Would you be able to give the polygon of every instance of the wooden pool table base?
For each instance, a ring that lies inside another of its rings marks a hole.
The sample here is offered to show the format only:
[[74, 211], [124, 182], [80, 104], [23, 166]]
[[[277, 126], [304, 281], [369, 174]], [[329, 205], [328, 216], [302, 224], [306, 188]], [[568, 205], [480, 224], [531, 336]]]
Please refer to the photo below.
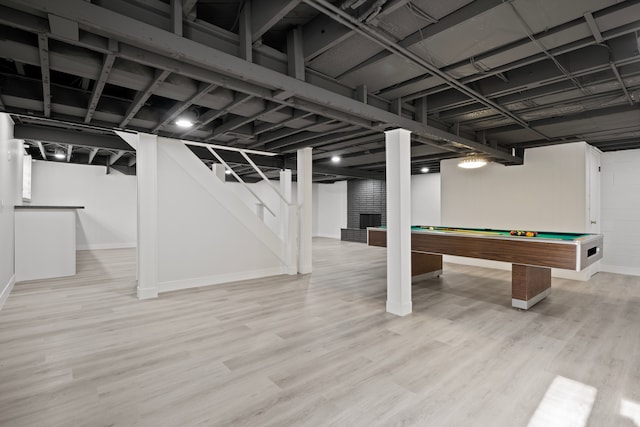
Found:
[[512, 264], [512, 306], [516, 308], [527, 310], [550, 294], [551, 289], [551, 268]]
[[[512, 307], [520, 309], [527, 310], [550, 294], [551, 290], [551, 268], [512, 264]], [[440, 276], [442, 273], [442, 255], [415, 252], [411, 253], [412, 281], [424, 280]]]

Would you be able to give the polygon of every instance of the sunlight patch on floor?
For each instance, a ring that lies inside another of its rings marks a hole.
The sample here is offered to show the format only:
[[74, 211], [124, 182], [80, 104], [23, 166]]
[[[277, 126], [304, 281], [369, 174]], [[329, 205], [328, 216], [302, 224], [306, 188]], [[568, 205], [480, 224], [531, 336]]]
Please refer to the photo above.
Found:
[[633, 421], [636, 426], [640, 427], [640, 404], [626, 399], [622, 399], [620, 406], [620, 414], [624, 417], [629, 419]]
[[551, 427], [555, 426], [570, 427], [584, 427], [586, 424], [596, 397], [597, 389], [591, 386], [558, 375], [547, 390], [542, 400], [536, 410], [528, 425], [530, 427]]

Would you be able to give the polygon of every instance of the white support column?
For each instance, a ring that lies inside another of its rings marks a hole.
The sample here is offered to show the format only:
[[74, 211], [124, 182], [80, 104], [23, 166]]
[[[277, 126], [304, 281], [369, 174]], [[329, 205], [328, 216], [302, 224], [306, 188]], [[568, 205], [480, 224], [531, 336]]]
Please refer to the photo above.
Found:
[[[289, 205], [292, 201], [292, 171], [289, 169], [280, 170], [279, 177], [279, 182], [280, 190], [285, 200], [289, 202]], [[280, 202], [280, 217], [282, 220], [280, 224], [280, 234], [283, 239], [286, 237], [286, 233], [288, 221], [287, 215], [288, 215], [288, 205], [285, 201], [281, 199]]]
[[148, 134], [138, 134], [138, 140], [136, 149], [137, 163], [137, 188], [138, 198], [137, 203], [138, 207], [137, 218], [138, 231], [137, 242], [138, 268], [138, 280], [137, 295], [139, 299], [154, 298], [158, 296], [158, 258], [157, 254], [158, 246], [157, 238], [158, 230], [158, 186], [157, 136]]
[[285, 274], [294, 275], [298, 273], [297, 256], [297, 230], [298, 226], [297, 211], [297, 206], [292, 203], [292, 172], [290, 169], [280, 170], [280, 190], [285, 200], [289, 201], [288, 205], [283, 199], [280, 203], [280, 210], [281, 228], [280, 232], [284, 246]]
[[386, 174], [387, 210], [387, 312], [401, 316], [407, 315], [412, 312], [411, 288], [411, 189], [411, 166], [410, 162], [411, 148], [411, 132], [402, 128], [385, 132], [386, 142]]
[[302, 274], [312, 273], [312, 148], [308, 147], [306, 148], [297, 150], [297, 201], [299, 208], [299, 233], [298, 237], [299, 243], [298, 272]]
[[222, 182], [226, 182], [225, 166], [219, 163], [213, 163], [212, 166], [212, 171]]

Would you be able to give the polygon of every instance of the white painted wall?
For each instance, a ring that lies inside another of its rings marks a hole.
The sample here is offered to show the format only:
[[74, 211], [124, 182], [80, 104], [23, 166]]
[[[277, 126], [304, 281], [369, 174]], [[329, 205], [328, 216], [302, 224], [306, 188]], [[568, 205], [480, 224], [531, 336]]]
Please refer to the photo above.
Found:
[[[458, 159], [441, 161], [442, 224], [446, 226], [568, 232], [588, 232], [587, 171], [587, 158], [590, 146], [583, 142], [574, 143], [529, 149], [525, 151], [525, 165], [508, 166], [492, 163], [481, 169], [467, 170], [457, 167]], [[445, 257], [446, 261], [470, 264], [496, 268], [511, 269], [509, 264], [490, 261], [456, 257]], [[597, 270], [593, 269], [580, 273], [554, 269], [552, 274], [557, 277], [585, 280]]]
[[441, 181], [440, 174], [430, 173], [431, 174], [413, 175], [411, 182], [411, 223], [414, 225], [432, 225], [436, 226], [441, 224]]
[[607, 152], [602, 154], [601, 209], [601, 231], [605, 236], [605, 247], [601, 270], [625, 274], [640, 275], [640, 150], [626, 150], [615, 152]]
[[78, 250], [135, 247], [137, 227], [136, 222], [136, 177], [125, 175], [112, 169], [108, 175], [105, 166], [72, 164], [52, 161], [34, 161], [32, 173], [32, 198], [31, 205], [73, 205], [86, 207], [77, 211], [76, 243]]
[[347, 228], [347, 181], [340, 181], [330, 184], [319, 183], [313, 184], [313, 236], [326, 237], [340, 239], [340, 228]]
[[20, 203], [21, 197], [22, 168], [23, 154], [22, 142], [13, 139], [13, 123], [8, 114], [0, 113], [0, 307], [1, 309], [15, 283], [14, 235], [15, 223], [14, 206]]
[[493, 162], [480, 169], [467, 170], [457, 167], [458, 159], [441, 161], [442, 189], [442, 224], [448, 226], [507, 229], [519, 229], [566, 232], [586, 232], [587, 213], [586, 184], [586, 158], [588, 146], [585, 142], [526, 149], [524, 166], [504, 166]]
[[275, 235], [249, 212], [237, 198], [237, 190], [227, 184], [219, 184], [218, 178], [185, 147], [174, 141], [164, 138], [158, 138], [157, 166], [158, 170], [158, 224], [157, 241], [158, 291], [165, 291], [279, 274], [283, 272], [283, 265], [271, 242], [277, 242]]

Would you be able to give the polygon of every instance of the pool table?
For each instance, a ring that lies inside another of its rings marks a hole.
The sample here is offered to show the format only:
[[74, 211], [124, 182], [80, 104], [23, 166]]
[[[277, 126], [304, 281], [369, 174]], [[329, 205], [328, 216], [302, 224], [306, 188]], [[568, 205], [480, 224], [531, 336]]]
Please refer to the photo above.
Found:
[[[534, 237], [516, 236], [511, 235], [509, 230], [482, 229], [426, 226], [411, 226], [411, 248], [412, 276], [425, 275], [439, 275], [442, 271], [442, 255], [450, 255], [508, 262], [512, 264], [512, 306], [521, 309], [528, 309], [550, 294], [551, 280], [551, 268], [556, 268], [580, 271], [603, 257], [603, 236], [599, 234], [588, 234], [541, 232]], [[386, 247], [386, 229], [382, 227], [368, 228], [368, 245]]]

